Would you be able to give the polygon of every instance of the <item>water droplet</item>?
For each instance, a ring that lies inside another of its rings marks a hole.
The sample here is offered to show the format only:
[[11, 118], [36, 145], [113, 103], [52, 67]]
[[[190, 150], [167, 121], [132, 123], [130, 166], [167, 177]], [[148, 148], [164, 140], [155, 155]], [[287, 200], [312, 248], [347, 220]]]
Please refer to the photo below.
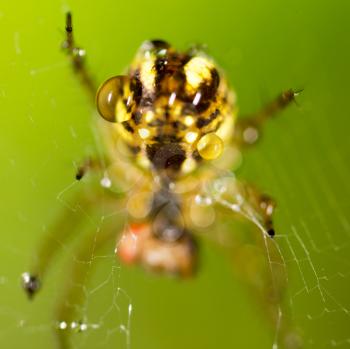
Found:
[[65, 321], [61, 321], [60, 323], [59, 321], [58, 328], [61, 330], [66, 330], [68, 325], [67, 324]]
[[205, 135], [198, 141], [197, 148], [197, 149], [201, 157], [207, 160], [212, 160], [218, 158], [221, 154], [223, 150], [223, 142], [221, 138], [214, 133], [209, 133]]
[[210, 197], [197, 194], [195, 197], [195, 203], [198, 205], [204, 206], [208, 206], [212, 205], [212, 199]]
[[80, 331], [82, 331], [82, 332], [87, 330], [88, 328], [87, 324], [83, 323], [81, 324], [80, 325]]
[[259, 136], [259, 133], [257, 129], [253, 127], [249, 127], [245, 129], [243, 133], [243, 138], [246, 143], [251, 144], [255, 143], [257, 140]]
[[100, 183], [102, 187], [106, 188], [110, 188], [112, 184], [111, 179], [107, 176], [106, 175], [101, 179]]

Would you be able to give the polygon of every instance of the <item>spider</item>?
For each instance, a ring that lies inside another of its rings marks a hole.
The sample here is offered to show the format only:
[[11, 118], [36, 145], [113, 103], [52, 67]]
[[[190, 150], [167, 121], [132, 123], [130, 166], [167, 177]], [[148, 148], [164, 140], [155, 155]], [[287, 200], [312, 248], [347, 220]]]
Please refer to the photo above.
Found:
[[[90, 158], [83, 162], [76, 172], [76, 181], [102, 170], [103, 177], [100, 183], [83, 181], [88, 188], [77, 195], [74, 202], [85, 210], [92, 210], [101, 204], [100, 184], [104, 187], [103, 200], [113, 207], [125, 209], [126, 224], [116, 223], [110, 224], [93, 237], [94, 251], [116, 239], [117, 243], [112, 245], [121, 261], [128, 264], [138, 264], [152, 272], [174, 275], [183, 278], [192, 276], [198, 268], [198, 235], [216, 236], [218, 232], [229, 228], [221, 222], [221, 217], [241, 216], [251, 221], [258, 227], [260, 237], [254, 239], [263, 244], [269, 259], [278, 258], [278, 249], [273, 241], [275, 233], [272, 220], [275, 203], [269, 196], [261, 193], [251, 185], [237, 180], [232, 171], [239, 159], [240, 150], [253, 145], [258, 139], [264, 122], [295, 100], [299, 91], [287, 90], [250, 118], [237, 118], [236, 93], [229, 86], [224, 73], [209, 56], [196, 46], [182, 53], [163, 40], [154, 40], [143, 43], [125, 75], [111, 77], [97, 89], [85, 63], [85, 51], [75, 45], [72, 26], [72, 17], [69, 12], [66, 16], [66, 37], [63, 46], [71, 61], [75, 72], [88, 92], [96, 101], [99, 117], [94, 121], [105, 150], [105, 160]], [[63, 243], [77, 229], [80, 215], [73, 210], [67, 209], [53, 227], [48, 236], [41, 241], [30, 270], [22, 275], [22, 285], [30, 299], [39, 291], [49, 267], [58, 251], [57, 237]], [[241, 273], [264, 298], [269, 298], [264, 307], [274, 325], [280, 322], [280, 306], [284, 286], [283, 271], [276, 266], [274, 270], [265, 271], [265, 282], [258, 285], [255, 278], [240, 264]], [[79, 303], [83, 297], [76, 288], [68, 286], [57, 309], [56, 318], [61, 330], [74, 322], [76, 309], [66, 305]], [[84, 265], [80, 264], [73, 268], [71, 278], [75, 284], [84, 284]], [[88, 240], [77, 253], [81, 260], [89, 261], [92, 241]], [[59, 348], [69, 348], [69, 337], [58, 330]], [[233, 243], [232, 248], [240, 258], [245, 258], [240, 249]]]

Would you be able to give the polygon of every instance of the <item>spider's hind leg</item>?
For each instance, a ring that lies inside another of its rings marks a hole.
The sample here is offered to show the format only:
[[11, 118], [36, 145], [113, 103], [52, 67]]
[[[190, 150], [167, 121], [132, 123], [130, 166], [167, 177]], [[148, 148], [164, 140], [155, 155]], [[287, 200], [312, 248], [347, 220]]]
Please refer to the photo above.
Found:
[[62, 42], [62, 47], [67, 53], [71, 60], [74, 71], [79, 77], [82, 83], [86, 89], [89, 95], [91, 95], [93, 104], [95, 101], [95, 96], [97, 89], [94, 80], [91, 75], [87, 68], [85, 63], [86, 57], [86, 51], [82, 48], [78, 47], [75, 42], [73, 32], [72, 15], [69, 11], [66, 15], [66, 27], [65, 25], [66, 39]]
[[[260, 192], [252, 185], [238, 181], [234, 176], [218, 178], [213, 184], [210, 197], [214, 199], [214, 203], [218, 204], [217, 211], [219, 215], [217, 230], [217, 234], [211, 234], [221, 244], [225, 247], [231, 255], [235, 271], [248, 287], [262, 311], [274, 335], [274, 341], [273, 348], [296, 349], [302, 349], [302, 339], [293, 323], [285, 297], [288, 282], [287, 265], [277, 239], [273, 239], [274, 232], [272, 222], [272, 217], [275, 205], [273, 200], [268, 196]], [[236, 213], [253, 223], [258, 229], [252, 230], [250, 234], [232, 232], [236, 228], [232, 221], [232, 213]]]
[[65, 243], [69, 242], [73, 235], [77, 233], [85, 215], [103, 203], [103, 207], [112, 207], [112, 210], [120, 209], [120, 197], [116, 197], [112, 192], [106, 191], [99, 188], [94, 188], [91, 192], [79, 191], [68, 204], [66, 203], [55, 223], [49, 228], [47, 233], [40, 241], [35, 253], [29, 270], [22, 274], [22, 286], [28, 297], [32, 299], [40, 289], [44, 278], [52, 266], [55, 259], [61, 250]]
[[30, 299], [32, 299], [40, 289], [43, 279], [51, 266], [54, 259], [62, 247], [62, 244], [68, 240], [76, 231], [82, 221], [82, 210], [85, 212], [91, 208], [92, 202], [83, 192], [78, 192], [74, 197], [69, 204], [66, 203], [55, 223], [49, 228], [47, 233], [40, 241], [40, 243], [36, 250], [30, 267], [28, 271], [22, 274], [22, 286]]
[[262, 130], [263, 124], [269, 119], [273, 117], [280, 111], [286, 108], [291, 102], [295, 101], [295, 97], [303, 91], [290, 89], [283, 92], [259, 111], [251, 116], [242, 118], [238, 120], [235, 130], [234, 139], [235, 142], [241, 145], [246, 145], [248, 146], [256, 143]]
[[245, 184], [249, 193], [248, 195], [248, 199], [250, 202], [260, 214], [262, 218], [262, 222], [264, 227], [266, 231], [270, 237], [274, 237], [275, 233], [273, 222], [273, 218], [272, 218], [276, 204], [274, 200], [269, 196], [267, 194], [263, 194], [256, 190], [255, 187]]
[[231, 176], [217, 178], [206, 190], [208, 195], [220, 206], [236, 213], [252, 222], [265, 236], [269, 235], [272, 238], [275, 234], [272, 218], [275, 206], [274, 200], [269, 196], [260, 192], [252, 185], [248, 183], [239, 181], [236, 177]]
[[117, 235], [122, 230], [122, 218], [117, 221], [113, 220], [106, 224], [98, 231], [90, 235], [78, 249], [74, 254], [74, 258], [73, 263], [63, 285], [63, 291], [58, 300], [55, 315], [55, 332], [59, 349], [67, 349], [71, 347], [71, 335], [74, 333], [83, 332], [97, 325], [89, 323], [81, 314], [81, 310], [84, 306], [88, 292], [86, 285], [91, 275], [92, 268], [96, 254], [100, 250], [109, 243], [111, 244], [111, 250], [114, 251], [114, 241]]

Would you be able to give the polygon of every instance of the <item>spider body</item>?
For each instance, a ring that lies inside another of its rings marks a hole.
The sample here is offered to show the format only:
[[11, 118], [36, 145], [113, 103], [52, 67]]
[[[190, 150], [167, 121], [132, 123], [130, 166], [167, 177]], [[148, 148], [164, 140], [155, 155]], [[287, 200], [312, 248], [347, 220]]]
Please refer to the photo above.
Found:
[[[183, 275], [191, 275], [195, 265], [195, 244], [189, 230], [193, 225], [186, 209], [194, 199], [194, 190], [187, 191], [180, 196], [176, 191], [179, 182], [186, 187], [187, 177], [197, 170], [202, 170], [201, 177], [205, 177], [205, 162], [220, 157], [224, 147], [232, 138], [235, 118], [235, 95], [228, 87], [224, 75], [210, 58], [202, 52], [193, 50], [183, 53], [176, 50], [167, 43], [161, 40], [145, 41], [139, 50], [126, 75], [108, 79], [100, 88], [97, 94], [97, 107], [102, 117], [111, 123], [104, 126], [111, 162], [115, 164], [119, 155], [114, 152], [120, 138], [130, 153], [128, 166], [137, 167], [151, 178], [147, 199], [140, 203], [140, 186], [136, 186], [128, 200], [128, 210], [133, 219], [141, 218], [135, 213], [135, 205], [139, 211], [143, 212], [142, 228], [148, 221], [149, 229], [128, 228], [120, 240], [118, 248], [121, 258], [128, 262], [141, 262], [147, 268]], [[125, 166], [120, 162], [119, 170]], [[141, 186], [143, 193], [145, 188]]]
[[[81, 218], [86, 216], [71, 207], [81, 207], [83, 212], [97, 210], [101, 202], [123, 213], [86, 239], [77, 253], [79, 262], [72, 268], [72, 281], [66, 283], [66, 288], [57, 308], [58, 340], [61, 349], [69, 348], [69, 334], [62, 331], [69, 322], [76, 324], [78, 303], [82, 304], [85, 294], [82, 288], [72, 286], [85, 283], [91, 261], [91, 245], [94, 251], [114, 241], [117, 235], [116, 251], [122, 261], [129, 264], [140, 264], [147, 270], [185, 277], [193, 275], [197, 265], [197, 243], [194, 237], [203, 231], [223, 245], [219, 237], [228, 227], [224, 224], [234, 215], [243, 217], [253, 223], [261, 234], [259, 241], [267, 252], [266, 258], [280, 260], [279, 250], [273, 243], [274, 230], [272, 222], [274, 203], [267, 195], [261, 193], [254, 187], [237, 179], [232, 173], [232, 167], [241, 149], [256, 142], [264, 122], [292, 102], [297, 93], [292, 90], [285, 91], [250, 118], [237, 119], [236, 97], [234, 91], [229, 88], [224, 74], [211, 59], [201, 51], [193, 49], [181, 53], [162, 40], [147, 41], [140, 48], [125, 75], [112, 77], [97, 88], [85, 65], [84, 58], [85, 51], [74, 44], [71, 16], [69, 12], [66, 18], [66, 39], [62, 45], [71, 58], [73, 69], [96, 102], [98, 111], [102, 117], [97, 119], [97, 126], [101, 133], [101, 141], [104, 145], [107, 161], [88, 160], [77, 170], [76, 179], [81, 180], [87, 172], [103, 172], [101, 186], [119, 190], [117, 196], [114, 190], [103, 191], [103, 197], [90, 181], [89, 191], [77, 193], [73, 206], [67, 207], [48, 234], [41, 242], [29, 271], [22, 274], [22, 286], [31, 299], [41, 287], [42, 281], [59, 249], [78, 228]], [[282, 262], [269, 264], [270, 268], [262, 273], [262, 277], [245, 275], [246, 261], [237, 268], [258, 295], [271, 295], [260, 300], [273, 324], [279, 321], [281, 298], [285, 285], [281, 270]], [[238, 239], [231, 247], [234, 255], [239, 256], [244, 250], [244, 243]], [[285, 324], [286, 337], [290, 328]], [[252, 257], [260, 261], [259, 255]], [[254, 270], [256, 274], [262, 271]]]

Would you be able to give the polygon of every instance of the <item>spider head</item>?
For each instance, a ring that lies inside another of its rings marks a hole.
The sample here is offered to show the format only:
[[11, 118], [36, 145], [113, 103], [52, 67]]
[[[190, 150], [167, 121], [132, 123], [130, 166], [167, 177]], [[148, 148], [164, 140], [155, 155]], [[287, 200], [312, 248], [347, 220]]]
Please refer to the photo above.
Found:
[[141, 47], [131, 65], [127, 75], [112, 77], [102, 84], [97, 93], [97, 109], [103, 118], [112, 123], [111, 128], [114, 138], [120, 137], [132, 148], [144, 167], [151, 167], [158, 171], [166, 171], [179, 174], [185, 174], [194, 171], [203, 160], [212, 160], [218, 158], [221, 154], [225, 144], [229, 141], [233, 132], [234, 120], [234, 93], [228, 88], [225, 78], [213, 61], [203, 53], [198, 51], [179, 52], [163, 40], [146, 41]]

